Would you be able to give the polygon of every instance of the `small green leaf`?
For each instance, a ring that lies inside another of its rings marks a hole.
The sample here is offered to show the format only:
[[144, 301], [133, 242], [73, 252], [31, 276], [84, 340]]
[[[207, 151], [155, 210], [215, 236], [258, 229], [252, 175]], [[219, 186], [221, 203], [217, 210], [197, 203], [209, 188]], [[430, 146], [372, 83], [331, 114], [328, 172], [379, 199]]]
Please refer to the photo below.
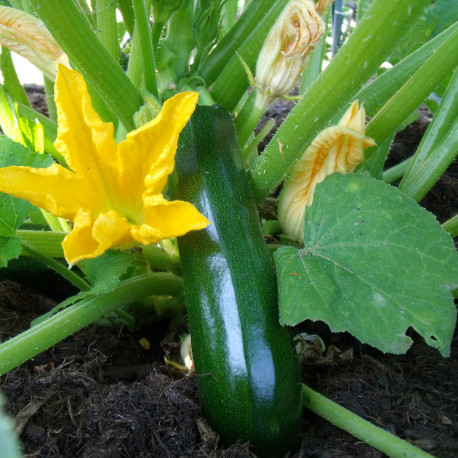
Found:
[[[26, 217], [35, 207], [23, 199], [19, 199], [0, 192], [0, 267], [6, 266], [8, 261], [17, 257], [20, 252], [20, 240], [15, 238], [15, 233]], [[0, 168], [17, 165], [19, 166], [46, 167], [52, 164], [52, 158], [48, 155], [32, 153], [31, 151], [19, 143], [13, 141], [7, 137], [0, 137]]]
[[21, 251], [21, 246], [20, 239], [16, 237], [12, 237], [12, 238], [0, 236], [0, 267], [6, 267], [11, 259], [16, 259], [19, 255]]
[[282, 324], [295, 325], [307, 319], [325, 321], [334, 332], [348, 331], [362, 342], [394, 354], [405, 353], [413, 341], [405, 333], [410, 326], [420, 333], [429, 345], [438, 348], [442, 355], [448, 356], [456, 318], [456, 312], [451, 291], [458, 286], [458, 257], [451, 237], [440, 226], [434, 216], [395, 188], [364, 174], [351, 174], [343, 175], [336, 173], [328, 177], [316, 188], [313, 205], [305, 211], [305, 247], [299, 250], [293, 247], [285, 247], [276, 251], [274, 257], [277, 267], [280, 301], [280, 320]]
[[97, 258], [81, 261], [79, 264], [92, 286], [91, 290], [87, 293], [94, 295], [108, 292], [114, 289], [119, 283], [120, 279], [132, 262], [132, 258], [131, 253], [117, 250], [108, 250], [101, 256]]

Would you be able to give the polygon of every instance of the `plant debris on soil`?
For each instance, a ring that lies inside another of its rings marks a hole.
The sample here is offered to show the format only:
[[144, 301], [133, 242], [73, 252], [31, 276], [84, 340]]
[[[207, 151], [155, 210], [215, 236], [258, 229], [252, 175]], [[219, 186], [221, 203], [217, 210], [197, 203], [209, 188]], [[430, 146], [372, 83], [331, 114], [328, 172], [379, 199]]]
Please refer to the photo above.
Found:
[[[247, 444], [223, 445], [201, 413], [194, 374], [189, 376], [166, 364], [161, 343], [170, 331], [166, 321], [132, 332], [120, 327], [90, 326], [68, 338], [0, 378], [0, 388], [7, 399], [6, 410], [14, 418], [25, 456], [42, 457], [255, 457]], [[349, 410], [438, 457], [450, 458], [458, 456], [458, 334], [454, 335], [450, 358], [442, 358], [438, 351], [427, 346], [419, 336], [410, 331], [414, 344], [405, 356], [386, 355], [359, 342], [346, 333], [332, 334], [324, 324], [307, 322], [292, 331], [319, 335], [325, 346], [324, 352], [312, 345], [302, 366], [303, 382]], [[20, 281], [0, 281], [0, 342], [28, 328], [33, 319], [52, 308], [61, 297], [63, 291], [53, 291], [53, 283], [42, 285], [40, 293], [25, 278]], [[304, 411], [301, 436], [288, 457], [383, 457], [381, 453], [310, 412]], [[458, 207], [458, 185], [457, 166], [455, 162], [422, 203], [442, 221], [451, 217]], [[389, 159], [397, 162], [412, 154], [424, 130], [424, 125], [411, 126], [396, 137]], [[152, 344], [147, 350], [138, 342], [144, 337]], [[422, 116], [417, 124], [425, 123]]]

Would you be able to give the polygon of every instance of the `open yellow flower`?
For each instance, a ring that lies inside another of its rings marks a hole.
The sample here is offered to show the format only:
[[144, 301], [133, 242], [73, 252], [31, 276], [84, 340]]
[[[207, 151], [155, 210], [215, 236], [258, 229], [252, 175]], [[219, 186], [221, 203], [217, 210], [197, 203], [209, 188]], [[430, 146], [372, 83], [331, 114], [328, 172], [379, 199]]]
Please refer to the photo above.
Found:
[[317, 184], [324, 180], [327, 175], [337, 172], [344, 174], [350, 172], [364, 160], [364, 149], [375, 144], [374, 140], [365, 136], [365, 112], [364, 108], [359, 109], [357, 100], [355, 100], [338, 125], [326, 129], [320, 132], [307, 149], [295, 167], [291, 175], [286, 182], [281, 194], [278, 212], [278, 219], [286, 234], [298, 241], [303, 242], [304, 238], [303, 233], [304, 218], [306, 207], [312, 204], [314, 191]]
[[60, 65], [55, 88], [59, 125], [55, 147], [64, 157], [71, 170], [55, 164], [43, 170], [27, 167], [9, 167], [0, 169], [0, 191], [25, 199], [57, 216], [73, 221], [73, 230], [65, 238], [62, 244], [67, 261], [71, 264], [87, 258], [95, 258], [110, 248], [127, 248], [137, 244], [155, 244], [162, 240], [206, 227], [209, 221], [187, 202], [165, 200], [162, 191], [173, 168], [179, 134], [194, 111], [198, 95], [192, 92], [179, 94], [165, 102], [161, 112], [155, 119], [136, 130], [130, 132], [125, 140], [116, 145], [113, 135], [113, 125], [102, 121], [92, 107], [90, 98], [85, 82], [79, 73]]

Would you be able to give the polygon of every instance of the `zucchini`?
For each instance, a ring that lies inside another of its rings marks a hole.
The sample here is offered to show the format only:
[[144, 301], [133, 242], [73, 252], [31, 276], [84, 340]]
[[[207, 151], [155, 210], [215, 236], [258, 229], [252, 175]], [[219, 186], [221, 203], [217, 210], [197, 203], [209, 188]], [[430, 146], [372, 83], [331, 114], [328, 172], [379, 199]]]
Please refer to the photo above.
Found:
[[301, 386], [297, 361], [288, 329], [279, 326], [275, 271], [262, 234], [257, 211], [237, 144], [234, 126], [229, 114], [225, 109], [215, 106], [198, 107], [181, 135], [176, 161], [176, 173], [171, 183], [172, 197], [190, 202], [212, 222], [206, 229], [189, 233], [178, 240], [198, 388], [204, 416], [227, 444], [238, 440], [249, 441], [256, 452], [262, 456], [280, 456], [294, 446], [299, 436], [301, 413]]

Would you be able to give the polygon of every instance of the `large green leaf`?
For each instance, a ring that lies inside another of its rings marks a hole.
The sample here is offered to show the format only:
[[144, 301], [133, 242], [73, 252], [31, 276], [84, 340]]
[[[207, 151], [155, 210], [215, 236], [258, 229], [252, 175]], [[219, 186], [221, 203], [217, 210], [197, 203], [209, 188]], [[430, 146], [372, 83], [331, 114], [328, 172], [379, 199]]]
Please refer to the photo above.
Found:
[[425, 341], [447, 357], [456, 319], [456, 312], [451, 291], [458, 286], [458, 257], [451, 238], [440, 226], [434, 216], [398, 190], [365, 174], [333, 174], [316, 187], [313, 205], [305, 211], [305, 247], [299, 250], [292, 247], [283, 247], [275, 252], [280, 298], [280, 320], [282, 324], [295, 325], [307, 319], [325, 321], [334, 332], [348, 331], [362, 342], [395, 354], [405, 353], [413, 341], [404, 333], [410, 326], [424, 337]]
[[[0, 192], [0, 267], [6, 266], [9, 260], [17, 257], [20, 252], [20, 242], [15, 236], [16, 229], [21, 225], [25, 218], [35, 207], [23, 199], [19, 199]], [[33, 153], [28, 149], [19, 143], [13, 141], [7, 137], [0, 137], [0, 168], [17, 165], [20, 166], [29, 166], [39, 168], [48, 166], [52, 164], [52, 159], [49, 155]]]

